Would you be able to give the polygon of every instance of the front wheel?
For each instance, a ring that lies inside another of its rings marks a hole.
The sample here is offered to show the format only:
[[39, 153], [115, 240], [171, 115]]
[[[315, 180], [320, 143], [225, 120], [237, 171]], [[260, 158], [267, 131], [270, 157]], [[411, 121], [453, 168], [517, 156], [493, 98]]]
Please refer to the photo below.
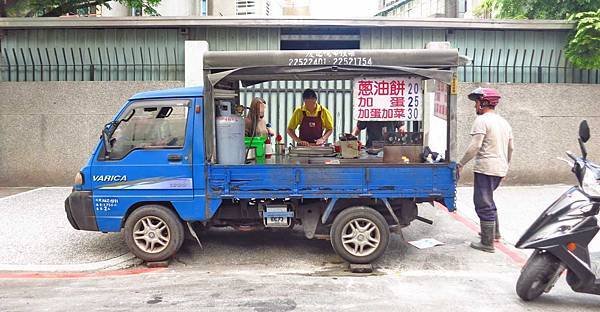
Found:
[[554, 256], [549, 253], [544, 253], [534, 252], [522, 270], [516, 285], [516, 291], [520, 298], [526, 301], [530, 301], [539, 297], [544, 291], [556, 273], [560, 266], [560, 261]]
[[182, 223], [176, 214], [171, 210], [165, 207], [157, 205], [148, 205], [137, 208], [127, 219], [124, 228], [125, 241], [131, 251], [139, 258], [147, 262], [162, 261], [174, 256], [183, 243], [185, 233]]
[[368, 207], [353, 207], [346, 209], [336, 216], [332, 225], [330, 233], [332, 247], [340, 257], [351, 263], [358, 264], [363, 264], [370, 263], [382, 256], [388, 246], [390, 232], [386, 220], [380, 213], [373, 209]]

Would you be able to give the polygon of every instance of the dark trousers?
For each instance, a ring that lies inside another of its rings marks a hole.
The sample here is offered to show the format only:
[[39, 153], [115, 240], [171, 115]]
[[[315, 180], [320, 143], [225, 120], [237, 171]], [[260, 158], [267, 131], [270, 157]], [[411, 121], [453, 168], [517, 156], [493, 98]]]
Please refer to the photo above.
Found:
[[497, 189], [500, 184], [502, 177], [487, 175], [475, 172], [474, 175], [474, 196], [473, 198], [476, 212], [481, 221], [496, 221], [497, 215], [497, 211], [493, 196], [493, 192]]

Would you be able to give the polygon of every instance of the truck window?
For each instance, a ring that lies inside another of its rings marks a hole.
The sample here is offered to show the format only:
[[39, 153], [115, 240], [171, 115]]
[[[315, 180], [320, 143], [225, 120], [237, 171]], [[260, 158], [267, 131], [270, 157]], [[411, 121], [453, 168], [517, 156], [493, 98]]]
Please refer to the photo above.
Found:
[[121, 120], [112, 135], [110, 139], [112, 149], [109, 159], [114, 160], [123, 158], [134, 149], [180, 149], [184, 147], [189, 100], [171, 100], [169, 101], [155, 101], [139, 102], [134, 104], [126, 111], [122, 115], [125, 119]]

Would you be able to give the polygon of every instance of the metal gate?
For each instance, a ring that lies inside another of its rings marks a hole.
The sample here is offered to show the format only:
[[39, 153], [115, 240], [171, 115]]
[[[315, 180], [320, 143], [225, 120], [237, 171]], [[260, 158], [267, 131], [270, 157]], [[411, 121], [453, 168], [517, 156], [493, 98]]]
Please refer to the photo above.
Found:
[[[333, 143], [337, 140], [338, 136], [345, 133], [351, 133], [357, 123], [353, 118], [352, 80], [332, 80], [324, 81], [306, 80], [304, 81], [271, 81], [244, 88], [240, 91], [240, 104], [249, 107], [254, 97], [261, 97], [267, 102], [266, 121], [275, 132], [282, 135], [285, 144], [291, 143], [286, 133], [287, 126], [289, 119], [296, 108], [302, 105], [302, 92], [308, 88], [314, 89], [318, 96], [318, 102], [330, 111], [334, 120], [334, 126], [333, 133], [328, 142]], [[422, 122], [414, 121], [406, 125], [408, 131], [422, 131]], [[363, 143], [366, 139], [366, 134], [363, 130], [358, 137]], [[423, 97], [423, 105], [429, 105], [427, 98]]]
[[267, 103], [266, 118], [266, 122], [271, 124], [272, 129], [283, 136], [287, 146], [289, 138], [285, 135], [288, 121], [296, 107], [299, 107], [302, 103], [301, 93], [307, 88], [314, 89], [317, 93], [319, 103], [328, 109], [333, 116], [334, 122], [334, 131], [328, 142], [333, 143], [340, 134], [352, 132], [355, 123], [352, 118], [353, 114], [352, 97], [352, 82], [349, 80], [332, 80], [328, 81], [277, 81], [267, 82], [248, 87], [243, 89], [240, 95], [240, 104], [249, 107], [253, 97], [263, 97]]

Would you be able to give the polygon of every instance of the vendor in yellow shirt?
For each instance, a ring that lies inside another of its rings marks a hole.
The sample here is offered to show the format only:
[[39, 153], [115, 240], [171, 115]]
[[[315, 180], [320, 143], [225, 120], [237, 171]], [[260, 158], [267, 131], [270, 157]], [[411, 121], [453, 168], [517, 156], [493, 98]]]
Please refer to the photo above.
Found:
[[[303, 103], [301, 107], [295, 109], [289, 121], [287, 129], [287, 133], [293, 140], [296, 144], [303, 146], [307, 146], [311, 145], [316, 146], [324, 145], [333, 131], [333, 118], [329, 110], [318, 103], [316, 92], [311, 89], [305, 89], [302, 95]], [[299, 136], [295, 132], [299, 126]]]

